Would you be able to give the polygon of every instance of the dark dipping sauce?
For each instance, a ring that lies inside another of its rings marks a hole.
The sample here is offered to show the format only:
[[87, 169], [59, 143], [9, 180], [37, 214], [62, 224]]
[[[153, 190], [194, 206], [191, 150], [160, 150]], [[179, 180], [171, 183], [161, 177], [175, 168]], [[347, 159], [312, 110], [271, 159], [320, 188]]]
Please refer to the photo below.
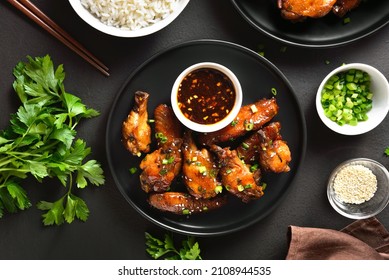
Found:
[[218, 122], [225, 118], [231, 111], [235, 102], [236, 95], [232, 81], [223, 73], [217, 70], [209, 68], [202, 68], [190, 72], [182, 81], [178, 89], [177, 102], [178, 100], [178, 106], [186, 118], [194, 122], [201, 124], [213, 124]]

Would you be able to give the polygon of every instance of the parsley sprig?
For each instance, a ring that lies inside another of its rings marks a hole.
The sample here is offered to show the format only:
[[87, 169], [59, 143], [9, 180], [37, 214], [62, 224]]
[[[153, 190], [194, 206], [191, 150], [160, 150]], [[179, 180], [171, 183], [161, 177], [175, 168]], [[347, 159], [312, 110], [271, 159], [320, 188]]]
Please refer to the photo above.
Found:
[[169, 232], [164, 235], [164, 240], [161, 240], [152, 236], [152, 235], [146, 232], [145, 234], [146, 242], [146, 252], [154, 259], [161, 259], [163, 256], [165, 260], [201, 260], [199, 244], [195, 240], [194, 236], [189, 236], [184, 240], [182, 242], [182, 246], [180, 249], [176, 249], [173, 238], [172, 234]]
[[87, 221], [89, 210], [84, 200], [74, 194], [73, 185], [80, 189], [85, 188], [89, 183], [98, 186], [104, 183], [103, 171], [99, 163], [95, 160], [85, 160], [91, 152], [84, 140], [76, 138], [76, 127], [83, 118], [90, 118], [100, 115], [96, 110], [87, 108], [78, 97], [65, 91], [63, 82], [65, 75], [62, 64], [55, 69], [51, 57], [47, 56], [34, 58], [27, 56], [28, 62], [19, 62], [14, 69], [13, 73], [15, 77], [13, 87], [22, 103], [17, 112], [11, 115], [9, 127], [0, 132], [0, 219], [7, 212], [12, 213], [29, 208], [31, 204], [25, 189], [21, 184], [30, 174], [39, 182], [43, 182], [44, 178], [57, 178], [65, 190], [64, 195], [54, 202], [41, 201], [37, 204], [37, 208], [46, 212], [42, 215], [44, 225], [59, 225], [65, 222], [70, 223], [76, 218], [82, 221]]

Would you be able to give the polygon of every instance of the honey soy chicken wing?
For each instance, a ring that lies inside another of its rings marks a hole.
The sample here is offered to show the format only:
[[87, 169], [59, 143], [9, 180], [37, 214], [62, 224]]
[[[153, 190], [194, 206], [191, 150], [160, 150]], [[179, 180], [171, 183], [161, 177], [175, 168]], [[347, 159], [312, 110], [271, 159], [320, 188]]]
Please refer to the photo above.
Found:
[[266, 139], [270, 139], [273, 141], [280, 139], [282, 139], [280, 132], [281, 126], [280, 122], [272, 122], [267, 125], [256, 132], [250, 135], [248, 138], [244, 139], [242, 143], [236, 148], [238, 155], [240, 159], [247, 163], [250, 162], [254, 162], [258, 161], [261, 146], [261, 142], [264, 140], [262, 135], [266, 135]]
[[257, 134], [260, 142], [259, 147], [259, 159], [260, 167], [265, 171], [277, 173], [287, 172], [291, 170], [290, 169], [289, 164], [291, 160], [291, 153], [289, 147], [286, 142], [282, 138], [279, 132], [281, 128], [279, 124], [275, 123], [264, 128], [258, 131]]
[[217, 178], [218, 170], [212, 154], [206, 149], [198, 149], [193, 139], [191, 132], [187, 131], [184, 134], [184, 138], [182, 146], [183, 156], [183, 163], [182, 172], [184, 182], [187, 187], [190, 194], [197, 198], [210, 198], [215, 196], [222, 191], [222, 185]]
[[177, 139], [170, 143], [172, 147], [166, 147], [166, 144], [163, 149], [162, 147], [149, 154], [147, 154], [140, 164], [140, 168], [142, 169], [142, 173], [140, 175], [140, 180], [142, 189], [147, 193], [152, 192], [164, 192], [168, 190], [173, 181], [180, 172], [182, 164], [182, 157], [180, 148], [182, 140], [181, 139]]
[[156, 133], [155, 134], [159, 146], [171, 146], [170, 142], [171, 143], [175, 141], [179, 138], [182, 138], [182, 127], [178, 120], [175, 116], [173, 110], [165, 104], [161, 104], [156, 107], [154, 111], [155, 129]]
[[180, 173], [182, 165], [182, 157], [181, 146], [182, 142], [181, 133], [181, 126], [175, 117], [171, 108], [165, 105], [158, 105], [155, 110], [154, 113], [156, 136], [158, 143], [158, 149], [145, 156], [140, 165], [142, 172], [140, 175], [141, 188], [146, 192], [163, 192], [168, 190], [172, 182], [179, 173]]
[[243, 106], [240, 110], [237, 116], [231, 124], [222, 129], [218, 131], [213, 132], [199, 135], [200, 142], [201, 144], [210, 145], [217, 143], [225, 142], [242, 136], [248, 132], [257, 130], [270, 121], [279, 111], [279, 107], [274, 97], [269, 99], [261, 99], [255, 103]]
[[361, 1], [362, 0], [337, 0], [337, 1], [333, 7], [333, 10], [332, 8], [333, 13], [339, 17], [341, 17], [345, 16], [346, 13], [355, 8], [358, 7]]
[[165, 192], [163, 193], [153, 193], [149, 195], [148, 200], [149, 204], [155, 208], [165, 212], [169, 212], [180, 215], [185, 215], [198, 213], [205, 212], [219, 208], [223, 206], [227, 203], [227, 196], [221, 196], [210, 199], [198, 199], [186, 193], [178, 192]]
[[259, 169], [253, 173], [250, 171], [250, 167], [244, 163], [242, 161], [238, 156], [236, 151], [228, 148], [222, 148], [216, 145], [212, 145], [210, 149], [216, 153], [220, 161], [221, 166], [219, 174], [221, 175], [222, 182], [226, 189], [231, 193], [239, 198], [246, 203], [252, 200], [257, 199], [263, 196], [264, 192], [262, 186], [259, 185], [260, 177], [260, 169]]
[[122, 141], [127, 150], [133, 155], [140, 156], [142, 152], [147, 153], [150, 151], [151, 135], [151, 129], [148, 123], [148, 118], [147, 105], [149, 97], [148, 93], [140, 91], [136, 91], [135, 94], [135, 103], [132, 109], [125, 120], [122, 125]]
[[337, 0], [277, 0], [278, 8], [281, 9], [281, 14], [283, 18], [293, 21], [299, 21], [303, 20], [308, 17], [313, 18], [319, 18], [324, 16], [328, 14], [332, 9]]

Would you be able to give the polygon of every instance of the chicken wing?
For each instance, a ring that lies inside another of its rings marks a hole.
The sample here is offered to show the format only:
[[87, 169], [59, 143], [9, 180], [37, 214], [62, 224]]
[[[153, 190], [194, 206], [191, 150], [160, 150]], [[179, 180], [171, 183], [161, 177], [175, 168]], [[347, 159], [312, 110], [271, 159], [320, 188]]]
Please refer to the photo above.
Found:
[[239, 198], [244, 202], [248, 202], [255, 199], [258, 199], [263, 196], [264, 193], [261, 185], [259, 185], [260, 177], [260, 169], [258, 169], [253, 174], [250, 170], [250, 167], [241, 161], [238, 156], [236, 151], [228, 148], [222, 148], [216, 145], [212, 145], [211, 150], [215, 152], [219, 158], [221, 167], [220, 172], [221, 177], [224, 187], [231, 193]]
[[319, 18], [324, 16], [328, 14], [331, 10], [337, 0], [277, 0], [278, 8], [281, 9], [281, 14], [283, 18], [293, 21], [299, 21], [303, 20], [308, 17], [313, 18]]
[[254, 162], [258, 161], [259, 157], [259, 153], [261, 148], [261, 143], [264, 138], [260, 135], [266, 135], [267, 139], [271, 139], [274, 141], [282, 138], [280, 133], [281, 125], [279, 122], [272, 122], [267, 125], [254, 133], [247, 138], [236, 148], [238, 155], [240, 159], [247, 163], [250, 162]]
[[147, 193], [152, 192], [163, 192], [168, 191], [173, 181], [180, 172], [182, 164], [182, 154], [180, 149], [182, 141], [181, 139], [177, 139], [172, 142], [170, 147], [160, 148], [151, 153], [147, 154], [140, 164], [140, 168], [142, 169], [142, 173], [140, 175], [140, 181], [142, 189]]
[[141, 153], [148, 153], [150, 150], [151, 136], [151, 129], [148, 122], [148, 118], [147, 105], [149, 97], [148, 93], [140, 91], [135, 91], [135, 103], [132, 109], [125, 120], [122, 125], [122, 141], [127, 150], [133, 155], [137, 156], [141, 156]]
[[280, 132], [281, 127], [279, 123], [275, 123], [270, 126], [270, 125], [258, 131], [257, 134], [259, 137], [260, 144], [259, 147], [259, 160], [260, 166], [264, 171], [278, 173], [291, 171], [290, 170], [289, 164], [291, 160], [291, 153], [289, 147], [286, 142], [282, 138]]
[[141, 188], [147, 193], [152, 191], [157, 192], [163, 192], [168, 190], [175, 177], [180, 173], [182, 165], [182, 157], [181, 146], [182, 142], [181, 133], [181, 126], [175, 117], [171, 108], [163, 104], [156, 107], [154, 113], [156, 136], [159, 148], [153, 152], [145, 156], [140, 165], [142, 172], [140, 175]]
[[149, 195], [148, 200], [149, 204], [154, 207], [162, 211], [169, 212], [180, 215], [186, 215], [195, 213], [206, 212], [219, 208], [223, 206], [227, 203], [227, 196], [221, 196], [210, 199], [197, 199], [190, 195], [186, 193], [178, 192], [166, 192], [164, 193], [153, 193]]
[[177, 138], [182, 138], [182, 126], [176, 117], [172, 109], [165, 104], [161, 104], [156, 107], [154, 111], [155, 129], [155, 135], [159, 146], [170, 146], [170, 143], [175, 142]]
[[193, 139], [191, 132], [187, 131], [184, 134], [184, 138], [182, 147], [183, 153], [183, 165], [182, 172], [184, 182], [187, 187], [190, 194], [197, 198], [210, 198], [215, 196], [222, 191], [222, 185], [217, 178], [218, 168], [211, 153], [206, 148], [198, 149]]
[[200, 143], [206, 145], [210, 145], [216, 143], [226, 142], [226, 141], [235, 139], [242, 136], [248, 132], [257, 130], [272, 119], [278, 112], [279, 108], [275, 98], [271, 98], [269, 99], [262, 99], [253, 104], [246, 105], [241, 108], [236, 118], [231, 124], [220, 130], [215, 132], [200, 134], [199, 137]]
[[355, 8], [358, 7], [361, 1], [362, 0], [337, 0], [337, 1], [333, 7], [332, 9], [333, 13], [339, 17], [341, 17], [345, 16], [346, 13]]

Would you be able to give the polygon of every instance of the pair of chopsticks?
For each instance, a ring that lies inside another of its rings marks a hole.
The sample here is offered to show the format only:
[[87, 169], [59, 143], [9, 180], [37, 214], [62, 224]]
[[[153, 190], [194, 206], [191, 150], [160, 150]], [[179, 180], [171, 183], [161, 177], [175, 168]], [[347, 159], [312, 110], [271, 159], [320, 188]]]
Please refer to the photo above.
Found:
[[92, 54], [87, 50], [79, 43], [75, 40], [52, 20], [33, 4], [28, 0], [6, 0], [11, 4], [40, 26], [72, 50], [105, 75], [109, 77], [108, 67], [106, 66]]

